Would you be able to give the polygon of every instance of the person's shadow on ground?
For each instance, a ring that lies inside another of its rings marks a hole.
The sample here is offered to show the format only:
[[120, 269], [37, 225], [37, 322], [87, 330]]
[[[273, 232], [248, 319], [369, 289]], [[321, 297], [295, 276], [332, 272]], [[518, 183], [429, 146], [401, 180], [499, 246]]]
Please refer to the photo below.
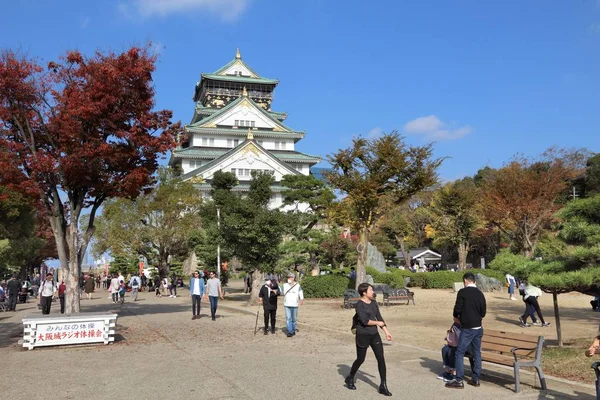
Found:
[[[368, 384], [374, 388], [379, 390], [379, 385], [370, 378], [374, 378], [374, 376], [363, 372], [359, 370], [356, 375], [356, 381], [360, 380]], [[338, 373], [344, 378], [350, 374], [351, 366], [343, 364], [338, 364]]]

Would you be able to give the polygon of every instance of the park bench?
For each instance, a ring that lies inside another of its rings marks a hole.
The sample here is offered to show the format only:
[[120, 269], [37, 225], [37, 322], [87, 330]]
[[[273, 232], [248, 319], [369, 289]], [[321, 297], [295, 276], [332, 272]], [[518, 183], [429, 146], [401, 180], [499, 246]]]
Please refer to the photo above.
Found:
[[407, 306], [412, 301], [415, 306], [414, 293], [410, 291], [406, 288], [400, 288], [398, 289], [390, 289], [390, 291], [384, 294], [384, 305], [389, 306], [395, 302], [402, 301], [407, 301]]
[[353, 289], [346, 289], [346, 290], [343, 295], [344, 300], [343, 307], [346, 308], [354, 308], [356, 304], [360, 299], [360, 297], [357, 291]]
[[58, 315], [45, 315], [25, 316], [22, 320], [24, 328], [23, 339], [23, 347], [27, 348], [31, 351], [34, 347], [45, 346], [51, 346], [81, 344], [100, 343], [108, 344], [114, 341], [115, 328], [118, 315], [115, 313], [80, 313], [69, 315], [62, 314]]
[[519, 369], [522, 367], [531, 367], [535, 368], [539, 377], [542, 390], [547, 390], [546, 383], [541, 364], [542, 352], [544, 341], [543, 336], [536, 336], [485, 329], [482, 339], [481, 353], [483, 361], [496, 364], [513, 367], [514, 371], [515, 385], [515, 392], [519, 394], [520, 388], [520, 378]]

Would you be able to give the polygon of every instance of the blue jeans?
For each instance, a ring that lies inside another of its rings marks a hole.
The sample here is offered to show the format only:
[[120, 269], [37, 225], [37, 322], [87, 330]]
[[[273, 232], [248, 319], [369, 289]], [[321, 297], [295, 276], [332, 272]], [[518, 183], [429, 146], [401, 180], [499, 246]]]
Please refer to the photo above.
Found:
[[285, 306], [286, 319], [287, 329], [288, 333], [294, 334], [296, 330], [296, 326], [298, 313], [298, 307], [289, 307]]
[[217, 296], [208, 296], [209, 298], [210, 304], [211, 318], [216, 318], [216, 312], [218, 304], [218, 301], [219, 297]]
[[465, 353], [469, 350], [473, 356], [472, 375], [472, 379], [475, 381], [479, 381], [481, 373], [481, 344], [483, 333], [483, 328], [477, 329], [467, 329], [463, 328], [461, 331], [456, 352], [455, 366], [456, 372], [456, 381], [462, 381], [464, 377], [464, 359]]

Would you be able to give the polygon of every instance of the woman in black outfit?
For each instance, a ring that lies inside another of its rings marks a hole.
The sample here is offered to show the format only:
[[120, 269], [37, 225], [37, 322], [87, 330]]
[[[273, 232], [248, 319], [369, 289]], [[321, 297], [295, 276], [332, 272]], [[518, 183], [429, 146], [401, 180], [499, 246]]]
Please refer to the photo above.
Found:
[[387, 387], [386, 380], [386, 368], [382, 341], [377, 328], [380, 327], [384, 332], [388, 341], [392, 340], [391, 334], [388, 330], [379, 310], [372, 287], [369, 283], [363, 283], [358, 286], [358, 292], [362, 299], [355, 305], [356, 313], [356, 344], [357, 358], [354, 362], [351, 368], [350, 375], [346, 377], [345, 382], [348, 388], [352, 390], [357, 390], [354, 383], [355, 375], [361, 365], [365, 359], [368, 347], [372, 347], [378, 363], [378, 367], [381, 383], [379, 389], [379, 393], [387, 396], [392, 396]]

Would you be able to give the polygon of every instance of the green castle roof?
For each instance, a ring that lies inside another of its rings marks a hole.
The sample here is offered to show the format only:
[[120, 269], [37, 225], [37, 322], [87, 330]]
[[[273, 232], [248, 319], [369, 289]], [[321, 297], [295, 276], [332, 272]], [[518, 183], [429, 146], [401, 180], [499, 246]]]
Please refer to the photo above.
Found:
[[258, 78], [242, 76], [230, 75], [220, 75], [214, 74], [202, 73], [201, 78], [213, 80], [225, 81], [229, 81], [242, 83], [276, 85], [279, 83], [279, 80], [259, 77]]
[[[210, 160], [220, 157], [232, 150], [231, 148], [202, 148], [192, 147], [194, 148], [176, 149], [172, 151], [172, 163], [174, 158], [178, 158], [209, 159]], [[321, 161], [321, 157], [294, 151], [266, 150], [269, 153], [281, 161], [291, 163], [302, 163], [315, 164]]]

